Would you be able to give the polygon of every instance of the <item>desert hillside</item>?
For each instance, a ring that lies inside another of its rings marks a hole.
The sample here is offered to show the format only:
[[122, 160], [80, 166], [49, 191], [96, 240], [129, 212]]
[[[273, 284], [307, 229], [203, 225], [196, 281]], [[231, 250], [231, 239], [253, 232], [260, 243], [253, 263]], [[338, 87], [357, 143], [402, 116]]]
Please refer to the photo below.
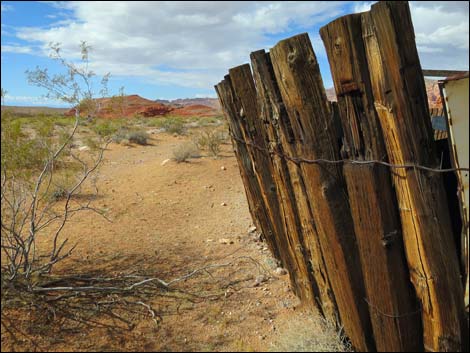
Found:
[[[221, 116], [219, 104], [212, 102], [218, 100], [209, 98], [201, 100], [195, 99], [182, 99], [174, 101], [153, 101], [134, 94], [135, 95], [118, 96], [107, 98], [99, 98], [94, 100], [96, 105], [92, 105], [97, 109], [97, 116], [101, 118], [108, 118], [123, 117], [130, 118], [140, 116], [144, 117], [167, 116], [199, 117], [204, 116], [204, 117]], [[71, 108], [66, 115], [75, 115], [75, 108]], [[82, 109], [81, 115], [87, 115], [87, 108]]]

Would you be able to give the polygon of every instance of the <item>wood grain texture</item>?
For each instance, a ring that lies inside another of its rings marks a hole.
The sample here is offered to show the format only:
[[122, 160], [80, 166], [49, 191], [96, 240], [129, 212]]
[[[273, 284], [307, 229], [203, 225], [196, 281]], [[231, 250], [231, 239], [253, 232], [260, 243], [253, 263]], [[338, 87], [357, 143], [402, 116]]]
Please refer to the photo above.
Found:
[[[416, 297], [410, 282], [403, 246], [402, 235], [395, 194], [393, 190], [388, 167], [380, 165], [365, 166], [346, 164], [344, 168], [344, 174], [348, 188], [348, 193], [360, 255], [371, 319], [376, 345], [378, 351], [422, 351], [422, 334], [419, 311], [417, 307]], [[342, 157], [357, 160], [388, 160], [380, 125], [375, 109], [362, 36], [361, 14], [355, 14], [342, 17], [321, 28], [320, 33], [325, 46], [329, 61], [338, 101], [338, 106], [344, 134]]]
[[283, 185], [281, 189], [286, 191], [283, 202], [290, 202], [297, 227], [297, 233], [293, 242], [304, 250], [304, 260], [307, 264], [311, 281], [315, 284], [313, 293], [315, 297], [309, 299], [319, 304], [321, 313], [331, 322], [340, 325], [337, 307], [329, 280], [326, 266], [319, 242], [317, 231], [313, 221], [312, 208], [305, 190], [305, 184], [299, 166], [282, 157], [289, 149], [289, 120], [275, 78], [269, 54], [261, 50], [250, 54], [253, 73], [258, 99], [258, 107], [263, 125], [264, 138], [270, 150], [279, 185]]
[[[367, 304], [364, 300], [365, 294], [363, 278], [346, 188], [342, 173], [342, 168], [334, 165], [302, 163], [300, 166], [307, 194], [309, 198], [321, 248], [328, 268], [328, 274], [338, 307], [342, 323], [355, 348], [363, 351], [375, 349]], [[293, 156], [311, 159], [323, 158], [330, 160], [339, 159], [338, 137], [335, 133], [333, 116], [328, 104], [317, 61], [307, 34], [301, 34], [279, 42], [270, 52], [275, 75], [288, 116], [291, 128], [291, 136], [289, 136], [289, 151]]]
[[[313, 302], [314, 292], [318, 291], [317, 286], [309, 274], [302, 241], [302, 236], [296, 216], [295, 203], [291, 198], [287, 182], [283, 180], [275, 168], [271, 156], [266, 152], [249, 145], [247, 147], [255, 167], [254, 171], [259, 183], [264, 201], [273, 223], [274, 230], [273, 239], [280, 251], [281, 259], [291, 275], [294, 285], [294, 289], [301, 299]], [[264, 149], [268, 148], [266, 137], [265, 128], [259, 113], [257, 96], [251, 71], [250, 66], [246, 64], [229, 70], [233, 89], [240, 102], [240, 113], [237, 117], [240, 128], [245, 141], [249, 141]]]
[[[408, 170], [398, 169], [393, 172], [393, 180], [396, 190], [403, 230], [404, 242], [411, 279], [421, 304], [425, 349], [429, 351], [459, 351], [462, 347], [461, 331], [464, 325], [463, 293], [456, 250], [451, 228], [449, 214], [441, 177], [438, 173], [430, 173], [419, 170]], [[362, 14], [363, 35], [376, 108], [382, 128], [390, 162], [395, 164], [414, 163], [436, 168], [440, 165], [435, 150], [424, 81], [414, 39], [414, 32], [407, 2], [382, 2], [372, 6], [371, 12]]]
[[273, 223], [264, 200], [259, 182], [255, 174], [253, 162], [246, 144], [239, 140], [243, 140], [243, 134], [239, 125], [237, 116], [240, 112], [241, 106], [238, 99], [234, 93], [230, 78], [227, 74], [224, 80], [215, 86], [224, 114], [229, 124], [230, 132], [235, 154], [237, 159], [241, 177], [243, 181], [251, 215], [253, 220], [262, 232], [272, 253], [276, 258], [280, 259], [280, 253], [276, 243], [273, 242], [275, 230], [273, 228]]

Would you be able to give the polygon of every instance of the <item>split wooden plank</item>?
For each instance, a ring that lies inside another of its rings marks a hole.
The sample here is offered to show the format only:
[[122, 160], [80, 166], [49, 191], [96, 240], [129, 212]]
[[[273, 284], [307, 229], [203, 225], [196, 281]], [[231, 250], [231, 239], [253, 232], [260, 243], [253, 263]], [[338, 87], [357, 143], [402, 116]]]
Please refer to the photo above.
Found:
[[263, 234], [272, 253], [276, 258], [280, 259], [280, 251], [272, 241], [274, 234], [273, 224], [266, 205], [263, 198], [261, 189], [258, 180], [255, 175], [254, 166], [248, 150], [240, 127], [238, 123], [238, 115], [241, 107], [238, 99], [234, 93], [229, 76], [225, 76], [225, 79], [215, 86], [218, 97], [225, 116], [229, 124], [230, 132], [235, 153], [249, 206], [250, 211], [252, 218]]
[[[362, 351], [375, 349], [367, 304], [364, 300], [365, 292], [361, 267], [347, 195], [341, 169], [338, 165], [299, 163], [312, 209], [321, 247], [328, 270], [328, 274], [338, 307], [342, 323], [355, 348]], [[291, 156], [312, 159], [338, 160], [339, 156], [338, 143], [331, 115], [317, 61], [307, 34], [301, 34], [279, 42], [270, 52], [275, 75], [289, 118], [292, 134], [289, 138]]]
[[[422, 334], [420, 316], [414, 292], [410, 280], [403, 247], [402, 235], [395, 194], [393, 189], [388, 167], [381, 165], [361, 165], [345, 164], [343, 170], [348, 188], [348, 192], [364, 277], [369, 308], [377, 351], [422, 351]], [[327, 52], [337, 97], [339, 110], [344, 134], [343, 157], [352, 160], [388, 160], [380, 124], [376, 113], [362, 37], [361, 14], [354, 14], [341, 17], [321, 28], [320, 33]]]
[[281, 257], [294, 283], [295, 291], [303, 301], [313, 303], [320, 307], [314, 300], [318, 287], [316, 283], [309, 274], [308, 263], [305, 256], [300, 225], [296, 216], [295, 200], [291, 198], [290, 186], [279, 174], [275, 168], [268, 149], [266, 127], [260, 117], [257, 95], [249, 64], [245, 64], [231, 69], [229, 71], [233, 89], [239, 100], [241, 107], [238, 119], [244, 139], [254, 145], [248, 144], [248, 149], [255, 165], [255, 173], [258, 179], [265, 202], [270, 212], [275, 230], [274, 236], [276, 244], [281, 251]]
[[[464, 315], [463, 292], [458, 262], [441, 174], [416, 169], [395, 169], [393, 175], [398, 200], [405, 247], [411, 279], [421, 304], [425, 349], [429, 351], [459, 351], [462, 347], [462, 329], [465, 324]], [[382, 2], [372, 6], [371, 12], [362, 14], [363, 33], [376, 109], [383, 131], [390, 162], [397, 165], [410, 164], [418, 164], [438, 168], [439, 162], [435, 150], [424, 81], [417, 52], [409, 8], [407, 2]]]
[[304, 249], [304, 259], [308, 265], [310, 275], [314, 284], [314, 292], [315, 298], [309, 298], [320, 305], [321, 312], [329, 322], [334, 323], [338, 328], [340, 325], [339, 318], [336, 304], [329, 280], [325, 262], [321, 249], [316, 228], [313, 220], [312, 209], [305, 191], [305, 182], [302, 178], [300, 167], [296, 164], [288, 162], [283, 156], [285, 155], [284, 146], [288, 146], [288, 117], [275, 78], [269, 54], [262, 50], [250, 54], [254, 80], [257, 93], [260, 118], [264, 126], [262, 130], [265, 134], [264, 139], [267, 143], [271, 152], [273, 164], [281, 191], [285, 189], [285, 196], [282, 203], [289, 202], [292, 206], [293, 214], [298, 230], [293, 241], [295, 245]]

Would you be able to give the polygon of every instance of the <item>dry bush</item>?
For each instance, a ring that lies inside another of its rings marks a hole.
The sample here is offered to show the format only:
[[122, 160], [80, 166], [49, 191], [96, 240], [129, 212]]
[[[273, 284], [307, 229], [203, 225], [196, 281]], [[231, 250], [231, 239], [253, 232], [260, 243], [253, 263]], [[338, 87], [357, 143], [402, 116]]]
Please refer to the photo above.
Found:
[[194, 144], [200, 149], [207, 150], [212, 156], [216, 157], [220, 154], [221, 148], [221, 144], [225, 142], [227, 138], [223, 131], [214, 129], [215, 130], [204, 130], [196, 135], [193, 140]]
[[345, 337], [340, 329], [340, 331], [331, 323], [316, 313], [308, 313], [305, 317], [291, 321], [285, 328], [279, 328], [278, 339], [272, 345], [270, 351], [275, 352], [352, 352], [350, 344]]
[[174, 149], [173, 152], [173, 158], [177, 163], [185, 162], [190, 158], [200, 157], [199, 156], [199, 150], [197, 146], [193, 143], [191, 142], [186, 142], [182, 144], [181, 144]]
[[131, 131], [127, 134], [127, 138], [129, 141], [129, 142], [141, 145], [147, 145], [149, 136], [145, 131], [141, 130], [134, 130], [136, 131]]

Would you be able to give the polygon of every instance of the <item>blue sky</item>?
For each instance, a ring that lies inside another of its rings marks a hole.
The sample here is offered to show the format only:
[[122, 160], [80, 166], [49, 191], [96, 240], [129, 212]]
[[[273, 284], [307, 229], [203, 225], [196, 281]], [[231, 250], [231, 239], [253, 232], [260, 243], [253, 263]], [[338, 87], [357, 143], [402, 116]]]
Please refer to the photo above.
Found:
[[[90, 56], [90, 66], [99, 76], [111, 71], [110, 92], [115, 93], [124, 85], [126, 94], [138, 94], [149, 99], [170, 99], [190, 97], [215, 97], [213, 86], [220, 80], [229, 68], [249, 61], [249, 52], [260, 49], [269, 50], [277, 41], [302, 32], [308, 32], [317, 55], [325, 86], [332, 87], [328, 63], [318, 32], [320, 27], [343, 14], [368, 10], [371, 2], [120, 2], [41, 2], [1, 1], [1, 86], [8, 91], [5, 105], [37, 105], [60, 106], [58, 102], [44, 99], [45, 90], [27, 84], [25, 70], [46, 67], [52, 72], [60, 72], [60, 67], [49, 58], [48, 43], [60, 42], [64, 57], [73, 61], [78, 59], [80, 41], [84, 40], [93, 47]], [[410, 2], [419, 54], [423, 68], [469, 70], [468, 45], [468, 2]]]

